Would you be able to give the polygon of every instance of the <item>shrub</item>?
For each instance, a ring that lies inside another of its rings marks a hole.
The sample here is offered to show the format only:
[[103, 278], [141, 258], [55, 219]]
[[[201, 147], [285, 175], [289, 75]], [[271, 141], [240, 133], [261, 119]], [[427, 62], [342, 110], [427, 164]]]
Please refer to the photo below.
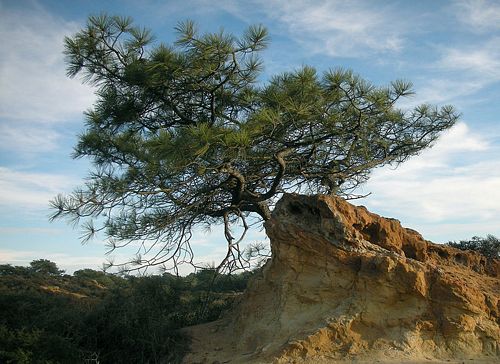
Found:
[[469, 250], [478, 252], [483, 255], [489, 258], [500, 258], [500, 239], [499, 239], [492, 235], [487, 235], [485, 238], [476, 236], [473, 237], [469, 240], [461, 240], [457, 243], [458, 242], [452, 241], [448, 242], [448, 245], [462, 250]]

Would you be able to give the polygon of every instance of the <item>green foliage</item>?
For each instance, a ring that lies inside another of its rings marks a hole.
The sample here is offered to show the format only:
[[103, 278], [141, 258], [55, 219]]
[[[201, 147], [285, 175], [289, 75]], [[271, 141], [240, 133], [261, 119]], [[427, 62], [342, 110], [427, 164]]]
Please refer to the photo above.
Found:
[[186, 337], [179, 332], [180, 328], [216, 319], [231, 306], [234, 300], [244, 289], [252, 272], [231, 276], [222, 275], [214, 276], [214, 270], [206, 270], [184, 277], [170, 275], [137, 277], [133, 276], [122, 277], [88, 269], [77, 270], [73, 276], [61, 276], [48, 271], [33, 273], [30, 268], [1, 265], [0, 270], [0, 357], [1, 363], [77, 363], [96, 354], [101, 363], [175, 363], [181, 360], [189, 343]]
[[[72, 37], [65, 38], [65, 52], [69, 77], [79, 75], [96, 87], [97, 101], [86, 114], [86, 129], [80, 137], [74, 153], [75, 158], [89, 157], [95, 167], [84, 187], [67, 196], [57, 196], [52, 203], [54, 210], [52, 218], [65, 217], [77, 223], [83, 218], [84, 241], [100, 231], [109, 238], [110, 250], [138, 241], [143, 242], [131, 264], [123, 263], [125, 271], [169, 263], [175, 267], [184, 262], [192, 263], [191, 234], [196, 225], [224, 224], [228, 253], [221, 266], [231, 270], [247, 266], [244, 253], [239, 244], [249, 227], [246, 220], [250, 214], [263, 220], [269, 219], [272, 207], [281, 194], [286, 192], [329, 193], [351, 197], [358, 186], [368, 180], [372, 169], [388, 164], [396, 166], [431, 145], [441, 132], [454, 124], [458, 116], [451, 106], [422, 105], [410, 110], [401, 110], [396, 105], [397, 101], [412, 94], [411, 82], [395, 81], [386, 87], [375, 86], [349, 70], [333, 69], [320, 74], [310, 65], [275, 76], [265, 83], [257, 83], [262, 68], [259, 53], [268, 43], [267, 31], [261, 26], [251, 26], [240, 38], [224, 32], [200, 34], [192, 22], [179, 23], [177, 41], [172, 45], [155, 43], [149, 31], [134, 26], [129, 18], [100, 15], [89, 18], [87, 26]], [[230, 230], [237, 224], [244, 230], [239, 238]]]
[[0, 346], [2, 350], [0, 357], [0, 362], [53, 363], [63, 363], [78, 362], [79, 359], [75, 333], [81, 325], [81, 320], [86, 308], [84, 303], [71, 294], [58, 294], [58, 292], [67, 292], [68, 279], [48, 272], [27, 273], [21, 269], [21, 274], [0, 275], [0, 327]]
[[469, 250], [478, 252], [487, 257], [492, 258], [500, 258], [500, 239], [492, 235], [487, 235], [485, 238], [481, 237], [475, 236], [468, 240], [460, 240], [458, 243], [454, 241], [447, 242], [449, 246], [463, 250]]
[[56, 264], [46, 259], [37, 259], [39, 260], [35, 260], [30, 263], [30, 270], [36, 273], [42, 273], [44, 274], [59, 275], [65, 272], [63, 270], [59, 270]]
[[126, 289], [113, 289], [86, 319], [85, 326], [93, 331], [88, 335], [88, 347], [100, 348], [100, 360], [105, 363], [121, 362], [140, 363], [156, 363], [164, 361], [169, 362], [177, 361], [186, 347], [186, 339], [176, 331], [183, 325], [182, 316], [177, 312], [180, 305], [180, 292], [173, 287], [160, 277], [129, 278]]
[[20, 266], [13, 266], [9, 264], [4, 264], [0, 265], [0, 277], [3, 276], [28, 275], [31, 272], [29, 268]]
[[33, 355], [32, 350], [36, 350], [36, 346], [40, 340], [40, 333], [36, 331], [28, 332], [25, 330], [10, 330], [4, 325], [0, 325], [0, 341], [1, 345], [0, 354], [0, 360], [4, 363], [20, 363], [25, 364], [32, 363]]

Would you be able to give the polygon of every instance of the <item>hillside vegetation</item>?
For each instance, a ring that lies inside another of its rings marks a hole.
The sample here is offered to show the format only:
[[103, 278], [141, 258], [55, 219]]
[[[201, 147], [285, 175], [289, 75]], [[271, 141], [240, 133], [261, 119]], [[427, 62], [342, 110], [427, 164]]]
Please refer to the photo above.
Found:
[[[246, 272], [236, 275], [214, 275], [214, 271], [209, 269], [184, 277], [179, 277], [169, 274], [145, 276], [120, 276], [90, 269], [79, 270], [68, 276], [51, 261], [41, 259], [31, 262], [29, 267], [6, 265], [0, 265], [0, 363], [179, 363], [189, 349], [190, 341], [180, 328], [216, 320], [230, 308], [246, 287], [249, 279], [256, 272]], [[486, 238], [475, 237], [469, 240], [448, 243], [451, 247], [478, 252], [490, 259], [499, 257], [500, 239], [488, 234]]]
[[52, 261], [36, 260], [28, 267], [0, 265], [0, 363], [77, 363], [84, 362], [117, 363], [174, 363], [180, 361], [189, 344], [188, 339], [179, 333], [179, 328], [217, 319], [221, 313], [229, 308], [239, 294], [245, 289], [250, 273], [229, 276], [221, 275], [214, 280], [213, 270], [204, 270], [186, 277], [177, 277], [169, 274], [142, 277], [132, 276], [123, 277], [89, 269], [78, 270], [72, 275], [64, 275]]

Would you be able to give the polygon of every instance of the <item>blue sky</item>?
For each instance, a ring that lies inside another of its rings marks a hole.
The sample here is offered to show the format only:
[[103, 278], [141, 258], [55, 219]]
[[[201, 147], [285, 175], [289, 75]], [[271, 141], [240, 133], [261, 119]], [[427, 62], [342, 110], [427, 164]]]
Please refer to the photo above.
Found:
[[[70, 154], [83, 125], [82, 112], [91, 106], [94, 99], [92, 89], [66, 77], [62, 49], [63, 36], [74, 34], [83, 26], [88, 15], [102, 12], [132, 16], [138, 24], [151, 28], [159, 40], [170, 42], [175, 38], [173, 29], [180, 20], [194, 19], [203, 31], [216, 31], [221, 27], [239, 35], [248, 25], [262, 23], [270, 30], [271, 44], [263, 55], [266, 67], [262, 78], [308, 64], [322, 70], [340, 66], [350, 68], [372, 82], [381, 85], [396, 79], [412, 80], [417, 95], [403, 102], [400, 107], [409, 107], [424, 102], [454, 105], [462, 115], [461, 121], [438, 141], [435, 146], [395, 169], [385, 168], [376, 170], [361, 192], [373, 192], [370, 197], [356, 202], [381, 215], [397, 218], [406, 226], [418, 230], [425, 238], [437, 242], [469, 238], [474, 235], [500, 235], [500, 1], [350, 1], [283, 1], [279, 0], [231, 1], [122, 1], [32, 1], [0, 1], [0, 32], [3, 46], [0, 55], [0, 263], [25, 264], [36, 258], [48, 258], [70, 272], [83, 267], [99, 268], [106, 258], [104, 244], [98, 240], [83, 246], [79, 243], [79, 232], [63, 222], [48, 223], [48, 200], [59, 192], [69, 192], [81, 182], [90, 166], [85, 160], [71, 160]], [[193, 242], [200, 262], [218, 261], [226, 248], [216, 231], [209, 235], [198, 232]], [[248, 241], [264, 239], [263, 231], [255, 231]], [[131, 252], [120, 252], [114, 258], [118, 261], [127, 258]]]

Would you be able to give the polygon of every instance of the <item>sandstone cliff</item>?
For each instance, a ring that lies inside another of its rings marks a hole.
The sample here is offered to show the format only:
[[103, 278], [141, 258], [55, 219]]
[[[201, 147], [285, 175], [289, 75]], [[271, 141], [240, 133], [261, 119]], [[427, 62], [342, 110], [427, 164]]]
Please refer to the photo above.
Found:
[[187, 363], [299, 363], [334, 362], [338, 360], [369, 360], [424, 361], [455, 359], [500, 361], [500, 261], [488, 259], [476, 253], [463, 251], [425, 241], [417, 232], [402, 227], [398, 220], [383, 218], [369, 212], [363, 207], [356, 207], [336, 197], [285, 195], [277, 205], [271, 219], [264, 225], [271, 242], [273, 257], [266, 264], [260, 276], [253, 280], [239, 305], [222, 320], [188, 329], [192, 337], [192, 353], [185, 358]]

